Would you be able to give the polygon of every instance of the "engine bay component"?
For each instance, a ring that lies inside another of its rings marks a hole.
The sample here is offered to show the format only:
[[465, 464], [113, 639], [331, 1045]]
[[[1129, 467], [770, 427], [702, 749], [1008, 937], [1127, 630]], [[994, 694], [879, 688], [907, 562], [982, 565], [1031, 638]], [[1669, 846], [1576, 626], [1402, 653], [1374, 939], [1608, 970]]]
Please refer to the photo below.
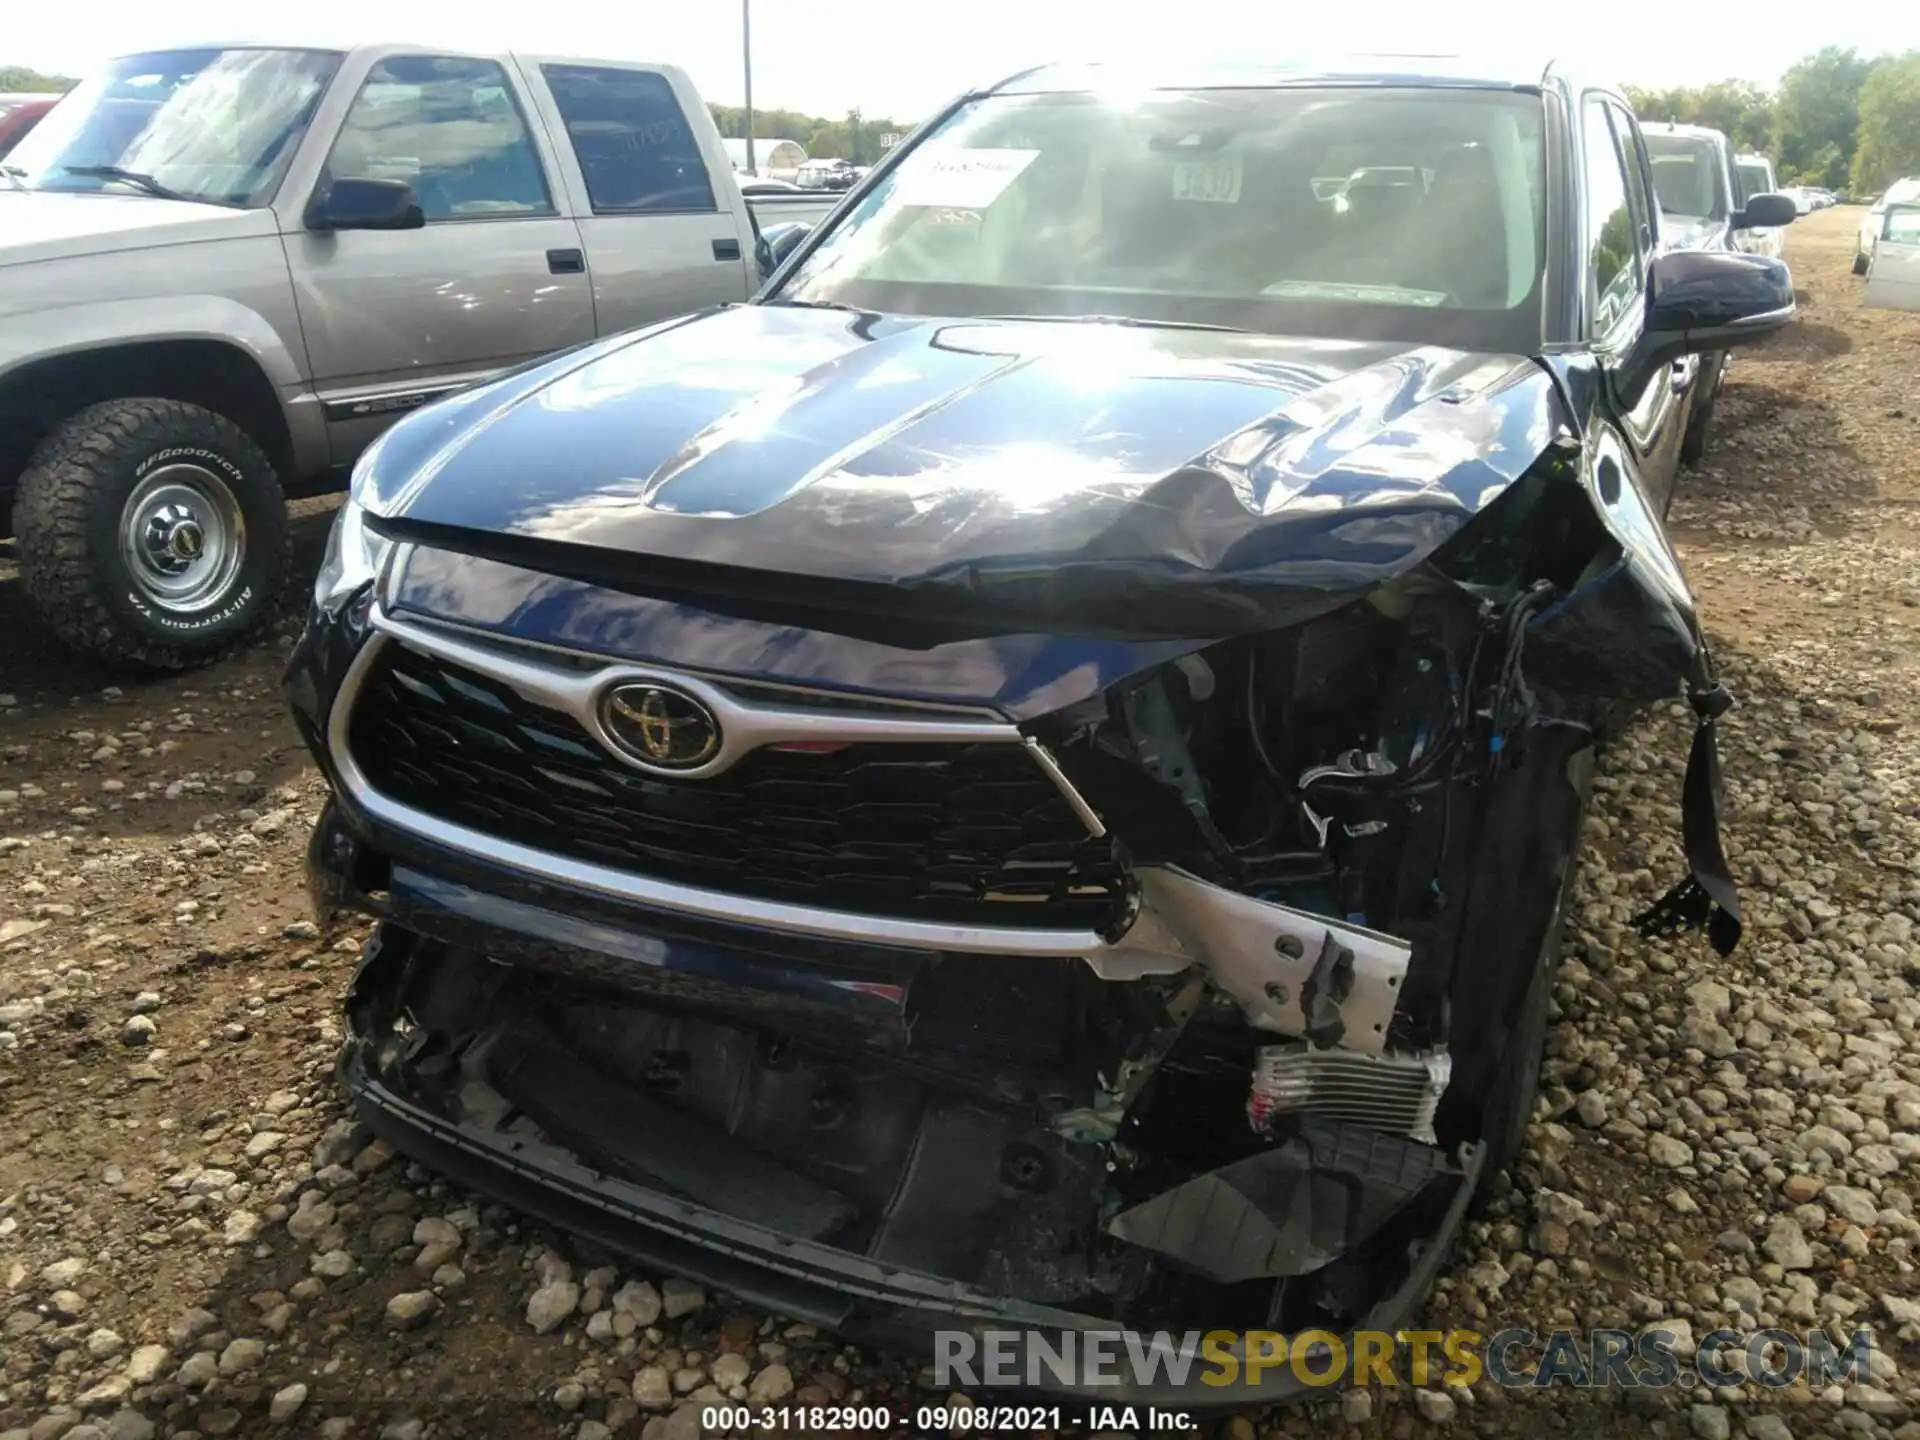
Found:
[[1451, 1074], [1451, 1057], [1443, 1050], [1409, 1054], [1389, 1051], [1374, 1055], [1301, 1044], [1263, 1046], [1258, 1053], [1248, 1100], [1248, 1119], [1255, 1130], [1266, 1134], [1282, 1116], [1300, 1114], [1349, 1122], [1429, 1144], [1435, 1143], [1434, 1120]]
[[1383, 1050], [1412, 952], [1406, 941], [1308, 911], [1228, 891], [1172, 867], [1142, 867], [1135, 873], [1148, 906], [1186, 952], [1206, 969], [1216, 985], [1238, 1003], [1249, 1023], [1264, 1030], [1309, 1037], [1373, 1055]]

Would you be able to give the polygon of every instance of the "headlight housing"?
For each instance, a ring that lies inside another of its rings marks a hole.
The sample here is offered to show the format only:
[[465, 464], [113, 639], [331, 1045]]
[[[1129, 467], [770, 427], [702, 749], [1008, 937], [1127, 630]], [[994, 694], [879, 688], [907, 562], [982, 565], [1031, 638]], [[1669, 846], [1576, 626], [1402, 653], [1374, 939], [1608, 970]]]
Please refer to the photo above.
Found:
[[394, 543], [368, 528], [366, 508], [360, 503], [361, 481], [375, 452], [370, 450], [355, 467], [348, 495], [336, 515], [315, 584], [314, 603], [321, 611], [332, 613], [377, 577]]

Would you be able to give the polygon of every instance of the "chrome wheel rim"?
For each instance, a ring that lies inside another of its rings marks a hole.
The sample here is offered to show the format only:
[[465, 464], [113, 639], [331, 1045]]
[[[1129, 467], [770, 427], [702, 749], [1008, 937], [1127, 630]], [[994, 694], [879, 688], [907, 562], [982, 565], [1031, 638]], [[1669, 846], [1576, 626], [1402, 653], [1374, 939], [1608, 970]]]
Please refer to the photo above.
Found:
[[122, 511], [121, 552], [133, 586], [143, 600], [162, 610], [184, 615], [204, 610], [221, 600], [240, 572], [245, 552], [245, 524], [237, 499], [225, 479], [195, 462], [163, 466], [137, 483]]

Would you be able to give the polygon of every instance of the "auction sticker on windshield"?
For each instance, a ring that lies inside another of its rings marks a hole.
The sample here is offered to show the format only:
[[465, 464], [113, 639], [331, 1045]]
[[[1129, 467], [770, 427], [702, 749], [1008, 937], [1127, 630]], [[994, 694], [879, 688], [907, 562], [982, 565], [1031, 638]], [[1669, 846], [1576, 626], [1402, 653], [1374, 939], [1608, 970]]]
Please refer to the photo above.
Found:
[[1199, 161], [1182, 161], [1174, 164], [1172, 198], [1178, 200], [1237, 204], [1241, 196], [1243, 168], [1238, 156]]
[[975, 210], [987, 208], [1038, 156], [1039, 150], [971, 148], [928, 144], [915, 154], [899, 175], [899, 204]]

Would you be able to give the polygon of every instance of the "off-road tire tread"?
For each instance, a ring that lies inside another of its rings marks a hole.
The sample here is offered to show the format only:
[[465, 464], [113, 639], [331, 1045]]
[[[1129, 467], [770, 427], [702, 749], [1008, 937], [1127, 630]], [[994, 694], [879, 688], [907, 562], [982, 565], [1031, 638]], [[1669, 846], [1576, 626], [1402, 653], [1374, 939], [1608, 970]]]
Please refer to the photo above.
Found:
[[111, 665], [158, 672], [184, 671], [211, 663], [238, 648], [277, 608], [292, 565], [292, 537], [282, 508], [277, 524], [248, 515], [248, 545], [270, 545], [274, 552], [254, 627], [210, 645], [173, 645], [128, 627], [101, 596], [101, 572], [90, 552], [87, 522], [93, 492], [102, 482], [96, 470], [114, 461], [126, 447], [217, 444], [249, 475], [276, 476], [268, 457], [240, 426], [203, 407], [161, 398], [131, 398], [100, 402], [75, 413], [41, 442], [18, 481], [13, 529], [22, 580], [35, 610], [62, 641]]

